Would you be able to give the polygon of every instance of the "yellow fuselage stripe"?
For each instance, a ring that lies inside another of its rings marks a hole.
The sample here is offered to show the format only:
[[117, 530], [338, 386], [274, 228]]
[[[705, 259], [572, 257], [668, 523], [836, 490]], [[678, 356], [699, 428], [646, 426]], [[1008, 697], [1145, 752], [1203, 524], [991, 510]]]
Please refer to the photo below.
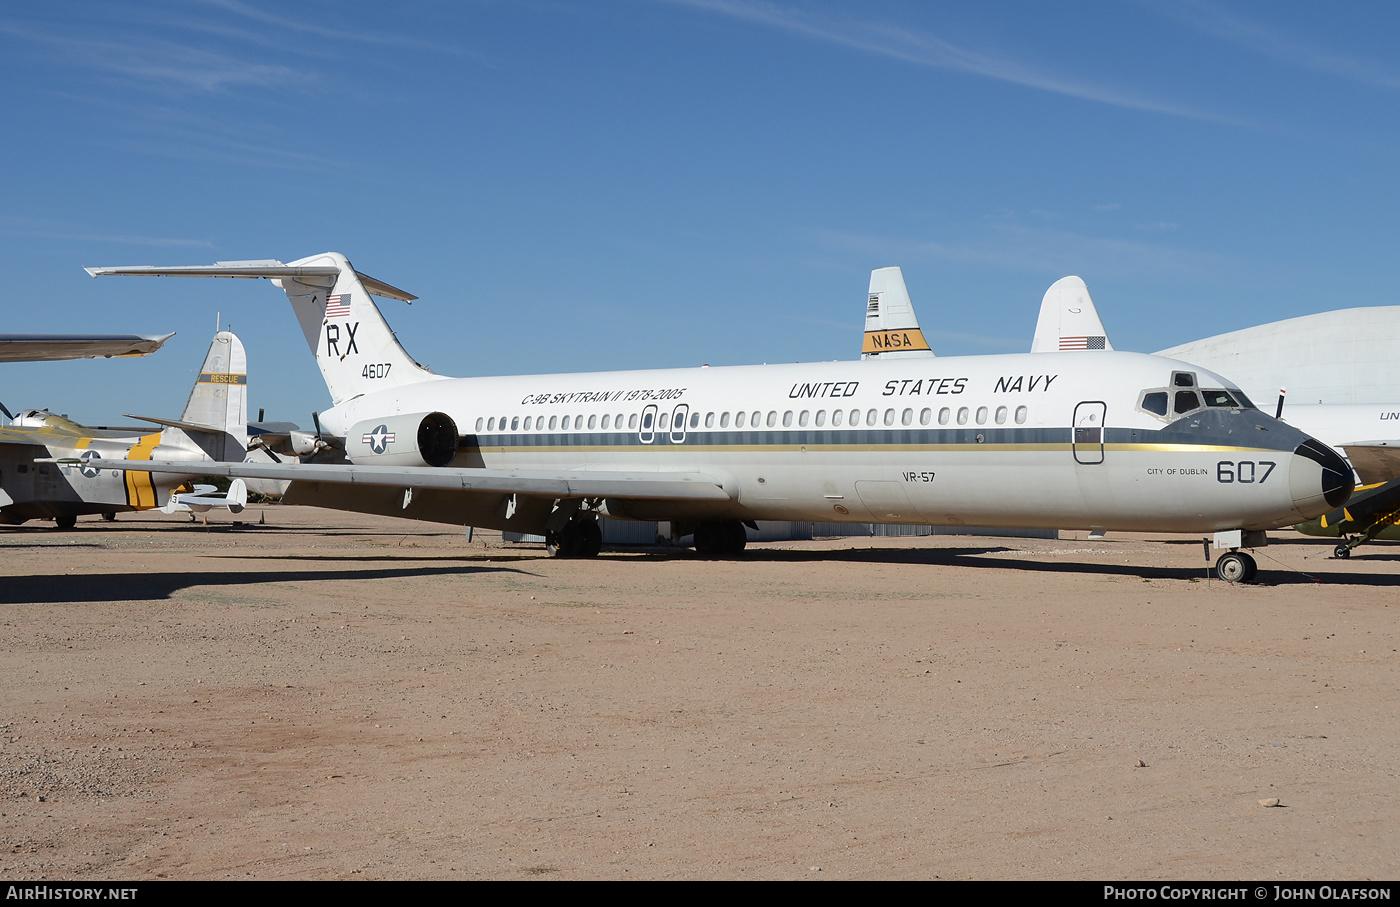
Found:
[[[151, 509], [157, 507], [156, 494], [153, 484], [153, 474], [148, 472], [138, 472], [127, 470], [125, 474], [125, 486], [128, 505], [138, 509]], [[127, 460], [150, 460], [154, 448], [160, 444], [161, 432], [142, 436], [139, 443], [128, 450]]]

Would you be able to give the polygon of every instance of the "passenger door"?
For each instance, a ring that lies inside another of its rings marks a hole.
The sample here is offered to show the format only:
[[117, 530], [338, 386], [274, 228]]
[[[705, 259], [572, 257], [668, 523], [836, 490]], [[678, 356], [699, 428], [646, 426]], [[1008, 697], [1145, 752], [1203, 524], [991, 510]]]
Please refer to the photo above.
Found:
[[1085, 465], [1094, 465], [1104, 463], [1104, 423], [1106, 412], [1106, 403], [1099, 401], [1085, 401], [1076, 406], [1073, 419], [1073, 451], [1076, 462]]

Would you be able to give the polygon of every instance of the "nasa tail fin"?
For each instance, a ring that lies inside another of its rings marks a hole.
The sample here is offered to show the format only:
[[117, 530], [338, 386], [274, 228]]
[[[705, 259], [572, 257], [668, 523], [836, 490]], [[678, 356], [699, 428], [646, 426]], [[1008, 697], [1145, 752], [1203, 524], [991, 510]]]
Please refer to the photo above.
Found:
[[86, 268], [90, 275], [250, 278], [268, 278], [286, 292], [335, 404], [369, 392], [417, 383], [439, 377], [413, 359], [400, 345], [370, 296], [375, 295], [411, 302], [414, 296], [356, 271], [343, 254], [327, 252], [287, 264], [274, 260], [218, 262], [211, 266]]
[[220, 331], [213, 338], [180, 419], [176, 420], [126, 414], [130, 417], [159, 424], [175, 430], [162, 436], [161, 443], [189, 449], [193, 445], [214, 461], [240, 462], [245, 458], [247, 439], [247, 365], [245, 351], [238, 337], [229, 331]]
[[1054, 282], [1044, 295], [1031, 348], [1031, 353], [1064, 351], [1113, 350], [1084, 280], [1076, 276], [1068, 276]]
[[932, 358], [934, 354], [921, 332], [900, 267], [886, 267], [871, 271], [867, 303], [862, 359], [878, 358], [885, 359]]

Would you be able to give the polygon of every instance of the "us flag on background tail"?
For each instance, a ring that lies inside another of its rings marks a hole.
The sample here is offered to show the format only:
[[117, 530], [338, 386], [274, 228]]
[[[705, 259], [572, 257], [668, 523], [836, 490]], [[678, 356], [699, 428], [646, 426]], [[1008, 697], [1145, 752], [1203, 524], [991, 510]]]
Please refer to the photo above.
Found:
[[327, 318], [349, 317], [350, 312], [351, 294], [340, 294], [327, 297], [326, 314]]
[[1064, 336], [1060, 338], [1059, 349], [1063, 351], [1068, 350], [1104, 350], [1106, 346], [1106, 336], [1078, 336], [1074, 337]]

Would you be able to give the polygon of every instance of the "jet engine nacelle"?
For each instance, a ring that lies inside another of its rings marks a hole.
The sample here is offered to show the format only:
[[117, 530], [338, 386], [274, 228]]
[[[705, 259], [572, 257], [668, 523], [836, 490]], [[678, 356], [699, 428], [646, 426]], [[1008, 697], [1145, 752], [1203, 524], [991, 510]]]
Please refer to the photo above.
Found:
[[404, 466], [444, 466], [451, 462], [457, 453], [458, 435], [455, 423], [446, 413], [434, 412], [399, 415], [361, 421], [352, 426], [345, 438], [346, 454], [353, 463]]

